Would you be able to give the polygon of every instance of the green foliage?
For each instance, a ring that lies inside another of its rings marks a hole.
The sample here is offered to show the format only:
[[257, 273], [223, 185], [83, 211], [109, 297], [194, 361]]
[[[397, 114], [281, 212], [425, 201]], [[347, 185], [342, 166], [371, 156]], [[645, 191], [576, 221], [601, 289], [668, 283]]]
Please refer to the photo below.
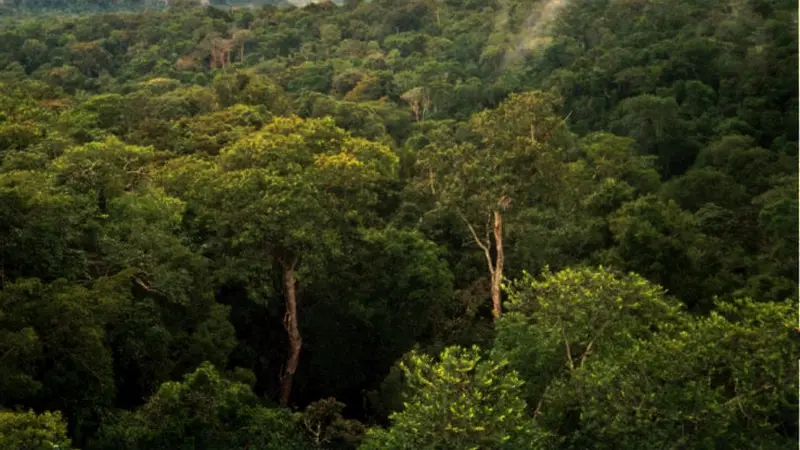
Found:
[[653, 158], [636, 154], [633, 139], [606, 133], [593, 133], [577, 141], [577, 156], [561, 155], [570, 162], [549, 165], [545, 170], [548, 175], [538, 175], [537, 190], [530, 188], [526, 192], [536, 192], [536, 196], [518, 212], [514, 222], [509, 227], [509, 234], [512, 238], [509, 259], [517, 269], [509, 271], [514, 276], [520, 276], [523, 270], [535, 271], [550, 266], [557, 270], [592, 259], [591, 255], [609, 246], [611, 233], [609, 220], [618, 209], [641, 196], [657, 192], [659, 185], [659, 177], [653, 165]]
[[12, 405], [22, 404], [36, 406], [47, 404], [66, 413], [74, 426], [83, 431], [97, 425], [101, 413], [113, 403], [115, 385], [112, 354], [103, 341], [103, 322], [97, 319], [101, 312], [98, 300], [91, 291], [62, 279], [48, 285], [36, 279], [20, 279], [0, 290], [0, 304], [3, 313], [0, 317], [0, 331], [10, 338], [3, 343], [4, 354], [11, 358], [4, 366], [0, 376], [3, 380], [2, 403]]
[[164, 172], [167, 185], [185, 199], [216, 227], [232, 234], [226, 245], [237, 251], [262, 253], [265, 246], [272, 251], [271, 257], [290, 265], [301, 256], [313, 262], [315, 248], [336, 252], [343, 227], [369, 223], [369, 208], [378, 201], [374, 190], [393, 174], [396, 158], [388, 148], [359, 138], [354, 138], [335, 126], [330, 119], [303, 119], [292, 117], [274, 119], [259, 132], [242, 139], [222, 151], [214, 164], [206, 166], [207, 182], [192, 187], [175, 185], [183, 175], [181, 166], [176, 172]]
[[473, 115], [466, 130], [463, 142], [452, 143], [454, 130], [448, 130], [446, 123], [431, 133], [431, 142], [419, 152], [415, 182], [429, 199], [432, 209], [428, 214], [436, 212], [456, 218], [464, 236], [483, 252], [491, 281], [493, 315], [501, 314], [499, 288], [503, 277], [504, 245], [498, 238], [513, 230], [512, 240], [528, 232], [519, 223], [528, 225], [526, 214], [542, 203], [555, 203], [551, 198], [557, 188], [564, 169], [563, 143], [569, 138], [562, 120], [555, 115], [557, 99], [547, 93], [533, 91], [511, 96], [497, 108]]
[[[610, 227], [615, 245], [608, 253], [610, 262], [631, 271], [635, 270], [649, 279], [667, 288], [670, 292], [689, 303], [691, 289], [699, 288], [699, 273], [702, 269], [702, 252], [706, 244], [706, 238], [698, 228], [695, 217], [683, 210], [674, 202], [663, 202], [652, 196], [647, 196], [626, 204], [610, 218]], [[691, 302], [690, 306], [695, 307], [697, 303]]]
[[182, 382], [165, 382], [147, 403], [134, 411], [122, 413], [117, 419], [104, 427], [89, 448], [104, 449], [168, 448], [175, 449], [207, 449], [236, 448], [248, 446], [265, 449], [303, 449], [307, 447], [296, 415], [284, 410], [272, 409], [261, 405], [258, 398], [247, 385], [222, 378], [210, 363], [204, 363], [192, 373], [185, 376]]
[[709, 204], [725, 208], [732, 209], [742, 205], [747, 199], [745, 188], [737, 183], [724, 173], [711, 168], [690, 169], [684, 176], [676, 178], [663, 187], [662, 194], [663, 196], [678, 203], [682, 208], [694, 212]]
[[479, 348], [464, 349], [457, 347], [448, 347], [437, 361], [424, 354], [412, 353], [401, 365], [405, 374], [408, 394], [403, 410], [390, 416], [392, 423], [388, 430], [376, 428], [370, 430], [360, 449], [370, 449], [417, 448], [422, 449], [445, 448], [545, 448], [546, 436], [526, 414], [526, 402], [520, 397], [522, 382], [514, 371], [510, 370], [507, 363], [482, 359]]
[[691, 164], [697, 153], [697, 145], [686, 139], [688, 132], [688, 125], [679, 117], [679, 106], [673, 97], [664, 98], [651, 95], [642, 95], [623, 100], [618, 107], [618, 114], [620, 118], [614, 126], [620, 134], [628, 135], [635, 139], [639, 147], [645, 155], [658, 155], [664, 178], [683, 173]]
[[0, 449], [6, 450], [34, 450], [67, 449], [71, 448], [71, 442], [67, 435], [66, 426], [59, 412], [47, 412], [37, 415], [32, 411], [26, 412], [10, 412], [2, 411], [0, 415]]
[[355, 447], [361, 440], [365, 431], [363, 426], [359, 421], [345, 419], [342, 414], [345, 405], [331, 397], [312, 403], [304, 410], [302, 422], [314, 447], [330, 449]]
[[173, 125], [171, 132], [172, 136], [170, 143], [175, 152], [183, 154], [205, 153], [215, 155], [224, 147], [257, 130], [272, 117], [263, 106], [253, 107], [239, 104], [214, 113], [181, 119]]
[[676, 301], [666, 299], [663, 290], [637, 275], [620, 276], [609, 270], [601, 267], [597, 269], [566, 269], [556, 273], [544, 272], [539, 280], [527, 274], [509, 286], [508, 314], [498, 323], [493, 352], [497, 358], [508, 359], [526, 383], [524, 390], [526, 398], [531, 405], [544, 401], [552, 385], [557, 385], [596, 359], [612, 359], [620, 352], [661, 329], [673, 327], [684, 318]]
[[796, 366], [788, 361], [798, 345], [793, 335], [790, 303], [758, 303], [748, 300], [717, 304], [710, 316], [696, 318], [682, 312], [674, 301], [665, 299], [661, 290], [637, 276], [619, 278], [604, 270], [570, 270], [544, 275], [543, 281], [525, 278], [511, 286], [509, 312], [500, 320], [494, 350], [495, 358], [507, 358], [526, 383], [525, 399], [536, 406], [537, 423], [559, 436], [564, 448], [641, 448], [643, 441], [660, 448], [678, 443], [712, 449], [734, 441], [741, 448], [780, 448], [793, 438], [792, 411], [797, 405], [797, 393], [789, 387], [797, 375]]
[[793, 306], [789, 303], [759, 304], [747, 299], [730, 304], [718, 304], [719, 310], [680, 329], [637, 344], [613, 359], [605, 360], [579, 375], [570, 387], [572, 395], [581, 399], [579, 409], [583, 428], [572, 437], [572, 448], [584, 448], [587, 444], [601, 448], [640, 448], [642, 441], [654, 446], [689, 445], [699, 448], [715, 448], [732, 444], [739, 448], [786, 448], [794, 439], [794, 414], [797, 404], [797, 392], [792, 386], [797, 377], [797, 367], [791, 357], [797, 352], [797, 340], [786, 331], [793, 327]]
[[[427, 341], [441, 335], [453, 308], [452, 276], [440, 249], [417, 232], [389, 228], [360, 230], [358, 235], [351, 237], [343, 254], [326, 263], [324, 267], [336, 269], [314, 274], [314, 281], [307, 287], [304, 302], [310, 305], [303, 313], [305, 328], [304, 343], [309, 352], [308, 369], [301, 377], [320, 393], [329, 392], [339, 395], [381, 379], [395, 361], [420, 341]], [[343, 354], [338, 350], [345, 344], [349, 351]]]
[[319, 118], [329, 117], [333, 118], [337, 126], [344, 129], [357, 136], [373, 140], [378, 140], [386, 137], [386, 128], [381, 117], [372, 107], [351, 102], [339, 101], [317, 93], [310, 93], [299, 99], [300, 106], [299, 110], [303, 116]]
[[[451, 420], [421, 406], [437, 402], [424, 387], [388, 431], [374, 428], [364, 445], [464, 447], [491, 447], [505, 425], [474, 398], [457, 399], [451, 380], [476, 388], [480, 374], [496, 373], [526, 405], [516, 418], [554, 440], [521, 442], [519, 448], [787, 447], [797, 399], [787, 390], [797, 369], [778, 363], [789, 360], [785, 299], [797, 297], [797, 5], [787, 0], [586, 0], [552, 1], [425, 0], [314, 2], [302, 8], [271, 0], [262, 5], [199, 5], [193, 1], [0, 0], [0, 406], [37, 411], [61, 410], [74, 446], [87, 448], [99, 428], [146, 443], [151, 430], [177, 446], [195, 446], [188, 434], [244, 448], [242, 433], [261, 436], [254, 427], [306, 436], [301, 446], [352, 448], [361, 444], [361, 420], [386, 425], [389, 412], [398, 411], [403, 372], [394, 362], [415, 347], [434, 354], [454, 345], [492, 347], [496, 362], [477, 360], [475, 352], [448, 353], [449, 367], [474, 367], [473, 372], [438, 380], [438, 392], [477, 407], [494, 426], [449, 434], [434, 428]], [[197, 422], [211, 429], [194, 432], [186, 394], [166, 407], [155, 391], [208, 361], [250, 385], [255, 396], [274, 399], [286, 361], [285, 309], [287, 267], [294, 276], [303, 351], [291, 396], [303, 417], [245, 402], [230, 419], [209, 413]], [[10, 412], [23, 430], [58, 418]], [[493, 325], [488, 297], [511, 308], [508, 317]], [[414, 417], [432, 418], [418, 444], [408, 427]], [[443, 364], [415, 355], [427, 379]], [[526, 384], [516, 387], [506, 358]], [[164, 408], [150, 417], [143, 403]]]
[[593, 133], [583, 138], [578, 144], [586, 155], [586, 159], [593, 171], [593, 177], [612, 179], [626, 183], [637, 192], [645, 194], [654, 192], [659, 187], [659, 178], [653, 167], [651, 157], [644, 157], [637, 155], [633, 149], [633, 139], [614, 135], [610, 133]]
[[221, 105], [227, 107], [238, 104], [258, 106], [265, 106], [267, 110], [276, 115], [286, 115], [289, 111], [289, 103], [282, 89], [268, 78], [263, 76], [242, 71], [231, 73], [220, 73], [214, 78], [212, 86]]
[[0, 269], [2, 273], [0, 285], [17, 277], [41, 277], [47, 279], [62, 277], [74, 279], [80, 276], [85, 268], [85, 256], [79, 247], [87, 216], [92, 209], [91, 204], [82, 196], [72, 196], [64, 189], [54, 185], [54, 175], [37, 171], [20, 170], [0, 173], [0, 224]]
[[130, 190], [145, 177], [144, 169], [147, 164], [155, 159], [157, 153], [151, 148], [126, 145], [116, 138], [112, 137], [102, 142], [91, 143], [84, 146], [71, 148], [53, 162], [53, 168], [56, 173], [58, 182], [78, 192], [96, 195], [102, 211], [106, 201], [122, 194], [125, 190]]

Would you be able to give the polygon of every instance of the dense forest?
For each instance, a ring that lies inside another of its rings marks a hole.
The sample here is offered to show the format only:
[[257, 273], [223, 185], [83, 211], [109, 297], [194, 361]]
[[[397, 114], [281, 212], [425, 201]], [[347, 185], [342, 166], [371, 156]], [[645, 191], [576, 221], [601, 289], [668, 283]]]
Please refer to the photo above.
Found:
[[787, 449], [796, 444], [798, 428], [798, 147], [797, 4], [787, 0], [389, 0], [247, 6], [123, 0], [0, 0], [0, 449], [631, 449]]

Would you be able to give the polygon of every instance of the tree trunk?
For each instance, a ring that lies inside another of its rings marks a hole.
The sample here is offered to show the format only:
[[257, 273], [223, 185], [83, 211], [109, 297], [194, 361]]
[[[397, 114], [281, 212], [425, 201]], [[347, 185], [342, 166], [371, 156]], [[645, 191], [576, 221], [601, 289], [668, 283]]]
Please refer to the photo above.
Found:
[[289, 356], [284, 370], [281, 376], [280, 401], [280, 405], [284, 407], [288, 405], [292, 387], [293, 376], [299, 364], [300, 353], [302, 346], [302, 338], [299, 330], [296, 297], [296, 288], [295, 269], [294, 264], [284, 264], [283, 268], [284, 282], [286, 293], [286, 313], [284, 319], [284, 326], [287, 332], [289, 339]]
[[502, 314], [501, 295], [501, 288], [503, 277], [504, 254], [502, 236], [502, 215], [500, 211], [494, 211], [494, 237], [496, 254], [494, 268], [491, 275], [491, 291], [493, 312], [493, 316], [495, 320], [499, 319]]

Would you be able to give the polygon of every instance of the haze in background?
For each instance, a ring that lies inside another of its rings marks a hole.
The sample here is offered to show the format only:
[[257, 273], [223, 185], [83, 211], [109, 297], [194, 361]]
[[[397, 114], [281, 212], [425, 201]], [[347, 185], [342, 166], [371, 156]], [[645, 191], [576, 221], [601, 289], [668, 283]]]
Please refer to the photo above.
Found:
[[[539, 3], [527, 18], [519, 33], [512, 39], [512, 47], [506, 52], [503, 65], [505, 67], [516, 62], [521, 58], [530, 53], [546, 45], [550, 42], [549, 33], [552, 25], [558, 15], [569, 2], [568, 0], [548, 0]], [[508, 20], [508, 15], [507, 11], [502, 11], [495, 23], [500, 26], [507, 26]]]

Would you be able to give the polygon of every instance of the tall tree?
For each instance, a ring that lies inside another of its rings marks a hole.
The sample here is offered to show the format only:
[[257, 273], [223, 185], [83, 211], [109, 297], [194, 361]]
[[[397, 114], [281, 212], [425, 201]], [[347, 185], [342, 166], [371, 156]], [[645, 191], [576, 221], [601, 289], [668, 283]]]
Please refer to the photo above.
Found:
[[515, 201], [517, 209], [522, 209], [534, 202], [552, 186], [558, 175], [560, 155], [558, 142], [566, 132], [561, 118], [556, 115], [557, 99], [543, 92], [529, 92], [513, 95], [496, 109], [477, 114], [470, 120], [470, 129], [476, 135], [475, 142], [465, 142], [454, 145], [444, 142], [435, 142], [425, 148], [419, 160], [420, 182], [435, 198], [440, 208], [458, 215], [476, 246], [484, 253], [491, 282], [492, 313], [495, 320], [502, 315], [501, 292], [505, 266], [504, 219]]
[[535, 449], [546, 448], [547, 434], [535, 426], [527, 411], [527, 404], [520, 396], [523, 382], [506, 361], [497, 362], [483, 357], [479, 348], [447, 347], [436, 361], [428, 355], [413, 352], [400, 365], [405, 375], [407, 390], [404, 410], [391, 415], [392, 425], [388, 430], [374, 428], [369, 431], [361, 449], [437, 449], [441, 448], [502, 449]]
[[289, 340], [288, 358], [281, 374], [280, 404], [288, 405], [294, 375], [299, 364], [302, 345], [298, 304], [298, 278], [310, 277], [328, 252], [336, 252], [349, 230], [371, 221], [370, 207], [376, 204], [379, 184], [393, 176], [398, 159], [387, 147], [351, 136], [335, 126], [331, 119], [303, 119], [292, 117], [275, 119], [259, 132], [244, 138], [222, 151], [216, 161], [207, 163], [176, 160], [166, 172], [167, 181], [186, 189], [183, 193], [197, 209], [205, 227], [223, 241], [224, 257], [235, 257], [262, 272], [252, 277], [256, 284], [267, 282], [264, 272], [270, 266], [279, 268], [285, 304], [284, 324]]

